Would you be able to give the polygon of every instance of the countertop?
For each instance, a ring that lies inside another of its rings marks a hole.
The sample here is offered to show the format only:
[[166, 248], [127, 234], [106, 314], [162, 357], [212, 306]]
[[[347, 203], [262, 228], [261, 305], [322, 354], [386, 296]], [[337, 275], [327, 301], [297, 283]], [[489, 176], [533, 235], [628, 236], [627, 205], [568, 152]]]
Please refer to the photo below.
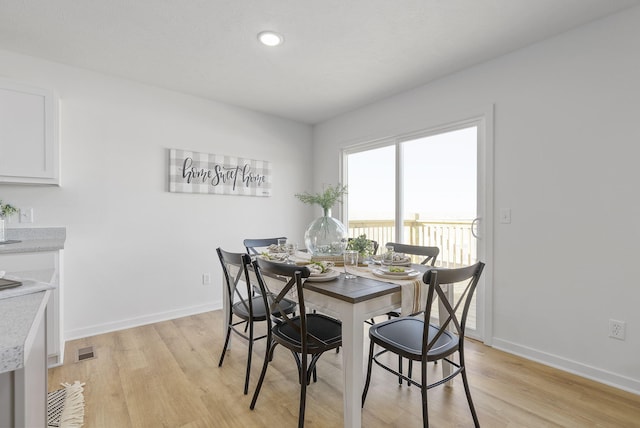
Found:
[[0, 244], [0, 254], [36, 252], [54, 251], [64, 249], [64, 245], [66, 238], [66, 228], [61, 227], [55, 228], [32, 228], [6, 229], [7, 239], [21, 241], [9, 243]]
[[[49, 298], [50, 291], [46, 290], [0, 300], [0, 373], [16, 370], [24, 367], [25, 359], [33, 340], [32, 329], [34, 323], [39, 317], [44, 316], [44, 311]], [[26, 280], [23, 286], [30, 282], [35, 282]]]

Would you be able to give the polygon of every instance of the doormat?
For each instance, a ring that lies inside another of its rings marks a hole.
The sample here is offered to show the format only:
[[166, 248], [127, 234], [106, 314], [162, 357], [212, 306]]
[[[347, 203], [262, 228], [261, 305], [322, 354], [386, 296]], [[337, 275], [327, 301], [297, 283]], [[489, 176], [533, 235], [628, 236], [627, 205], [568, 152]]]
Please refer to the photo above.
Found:
[[77, 380], [72, 384], [64, 383], [60, 384], [65, 387], [48, 393], [47, 398], [47, 406], [48, 428], [78, 428], [83, 426], [84, 418], [84, 399], [83, 392], [85, 383], [81, 383]]

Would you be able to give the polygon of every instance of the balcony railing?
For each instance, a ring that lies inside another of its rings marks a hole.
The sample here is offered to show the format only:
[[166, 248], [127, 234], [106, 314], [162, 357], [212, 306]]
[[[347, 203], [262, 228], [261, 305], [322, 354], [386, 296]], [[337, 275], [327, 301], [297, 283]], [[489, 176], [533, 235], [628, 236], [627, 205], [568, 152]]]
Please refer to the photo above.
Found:
[[[403, 243], [415, 245], [436, 246], [440, 248], [439, 261], [447, 262], [450, 267], [473, 264], [477, 259], [476, 247], [472, 233], [472, 220], [405, 220], [403, 224]], [[379, 253], [383, 252], [385, 243], [395, 241], [395, 224], [393, 220], [354, 220], [349, 222], [349, 236], [354, 237], [364, 234], [370, 239], [377, 241], [380, 246]]]

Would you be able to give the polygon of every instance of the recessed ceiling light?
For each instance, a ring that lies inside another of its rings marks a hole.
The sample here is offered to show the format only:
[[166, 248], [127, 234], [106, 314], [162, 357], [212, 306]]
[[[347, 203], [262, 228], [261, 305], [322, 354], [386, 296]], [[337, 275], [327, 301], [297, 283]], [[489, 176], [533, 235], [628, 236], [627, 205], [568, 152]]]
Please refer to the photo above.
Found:
[[263, 31], [258, 34], [258, 38], [261, 43], [267, 46], [273, 47], [283, 44], [284, 40], [283, 36], [275, 32], [271, 31]]

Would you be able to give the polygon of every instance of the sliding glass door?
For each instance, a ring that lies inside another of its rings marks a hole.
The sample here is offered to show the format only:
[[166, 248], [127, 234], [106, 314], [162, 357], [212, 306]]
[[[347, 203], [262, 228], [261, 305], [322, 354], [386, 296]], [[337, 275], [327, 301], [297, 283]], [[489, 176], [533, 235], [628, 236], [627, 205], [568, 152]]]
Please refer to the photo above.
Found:
[[[382, 249], [386, 242], [400, 242], [408, 244], [440, 247], [438, 265], [450, 267], [470, 265], [479, 260], [482, 252], [478, 239], [479, 233], [479, 218], [483, 218], [482, 205], [478, 202], [483, 199], [484, 188], [478, 183], [485, 168], [479, 168], [484, 128], [481, 122], [471, 121], [416, 134], [401, 136], [344, 150], [343, 176], [348, 187], [345, 211], [351, 237], [366, 234], [369, 239], [377, 240]], [[468, 332], [472, 336], [482, 339], [481, 308], [474, 302], [468, 321]], [[475, 301], [483, 301], [481, 294], [484, 288], [480, 287]]]

